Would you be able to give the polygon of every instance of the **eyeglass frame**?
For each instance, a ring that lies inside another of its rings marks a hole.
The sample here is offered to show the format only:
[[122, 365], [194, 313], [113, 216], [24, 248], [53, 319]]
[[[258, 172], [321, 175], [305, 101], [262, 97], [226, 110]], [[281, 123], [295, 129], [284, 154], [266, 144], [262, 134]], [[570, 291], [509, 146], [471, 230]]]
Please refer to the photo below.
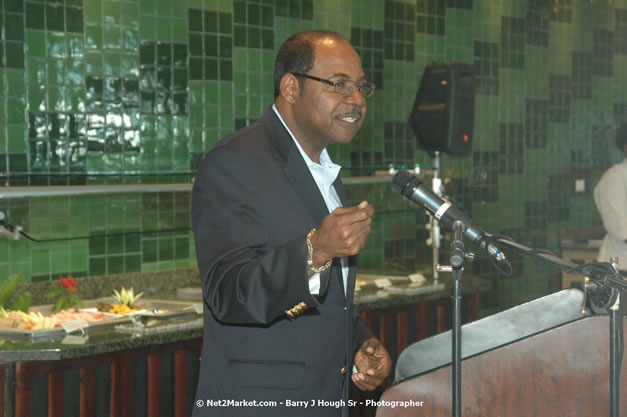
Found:
[[[349, 80], [339, 80], [333, 81], [306, 74], [294, 72], [291, 74], [297, 77], [301, 77], [309, 79], [330, 85], [334, 87], [334, 92], [341, 94], [345, 96], [349, 96], [353, 94], [355, 90], [359, 90], [360, 94], [365, 98], [370, 97], [373, 95], [376, 88], [375, 84], [367, 81], [361, 84], [371, 88], [371, 94], [365, 95], [360, 87], [357, 82]], [[345, 83], [353, 83], [352, 91], [347, 94], [340, 92], [335, 89], [339, 88], [335, 85], [340, 82]]]

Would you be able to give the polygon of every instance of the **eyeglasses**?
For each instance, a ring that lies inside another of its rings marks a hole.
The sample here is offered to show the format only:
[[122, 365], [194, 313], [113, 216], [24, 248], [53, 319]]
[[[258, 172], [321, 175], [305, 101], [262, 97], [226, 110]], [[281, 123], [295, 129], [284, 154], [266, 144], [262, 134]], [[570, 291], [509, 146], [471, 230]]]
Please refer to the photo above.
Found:
[[306, 78], [333, 86], [336, 93], [348, 96], [352, 95], [357, 88], [363, 97], [368, 97], [372, 96], [376, 87], [373, 83], [367, 82], [356, 83], [356, 82], [348, 80], [339, 80], [333, 81], [301, 73], [292, 73], [294, 76]]

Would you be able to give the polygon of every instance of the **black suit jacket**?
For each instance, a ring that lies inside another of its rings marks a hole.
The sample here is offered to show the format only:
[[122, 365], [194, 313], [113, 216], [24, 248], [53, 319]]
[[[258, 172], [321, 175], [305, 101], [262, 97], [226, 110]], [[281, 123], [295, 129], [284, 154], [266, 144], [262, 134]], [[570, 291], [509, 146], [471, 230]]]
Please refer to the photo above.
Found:
[[[373, 335], [352, 308], [356, 271], [356, 257], [349, 258], [350, 270], [345, 298], [340, 262], [337, 258], [330, 269], [321, 274], [321, 288], [318, 296], [311, 295], [308, 288], [306, 235], [311, 229], [319, 227], [328, 210], [307, 166], [289, 134], [270, 107], [258, 122], [221, 140], [205, 157], [195, 180], [192, 196], [192, 220], [204, 298], [204, 336], [199, 380], [193, 416], [328, 416], [346, 415], [349, 381], [354, 355], [362, 342]], [[343, 203], [347, 203], [345, 191], [338, 177], [334, 186]], [[244, 407], [251, 401], [274, 401], [276, 405]], [[231, 407], [215, 406], [221, 401], [242, 401]], [[298, 317], [290, 318], [285, 312], [291, 309]], [[305, 402], [291, 407], [287, 400]]]

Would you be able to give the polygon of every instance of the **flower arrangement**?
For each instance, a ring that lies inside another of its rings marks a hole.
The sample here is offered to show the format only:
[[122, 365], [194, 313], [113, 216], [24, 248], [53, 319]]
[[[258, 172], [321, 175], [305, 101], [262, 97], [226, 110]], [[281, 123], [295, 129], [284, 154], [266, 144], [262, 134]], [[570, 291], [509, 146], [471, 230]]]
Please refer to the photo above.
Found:
[[58, 287], [45, 294], [45, 298], [57, 299], [54, 306], [54, 312], [56, 313], [62, 310], [72, 308], [76, 306], [84, 307], [83, 301], [76, 295], [77, 291], [77, 281], [70, 275], [64, 278], [61, 274], [59, 277]]

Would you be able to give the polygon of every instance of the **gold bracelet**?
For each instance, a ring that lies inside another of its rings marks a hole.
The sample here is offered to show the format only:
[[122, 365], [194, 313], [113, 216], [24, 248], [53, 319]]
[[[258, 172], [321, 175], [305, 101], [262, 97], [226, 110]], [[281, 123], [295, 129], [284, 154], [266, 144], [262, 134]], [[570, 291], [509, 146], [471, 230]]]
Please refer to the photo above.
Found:
[[319, 267], [315, 267], [313, 264], [313, 248], [311, 240], [317, 229], [312, 229], [308, 234], [306, 240], [308, 252], [307, 264], [309, 269], [310, 270], [316, 273], [320, 273], [325, 271], [332, 265], [333, 258], [329, 259], [325, 264]]

